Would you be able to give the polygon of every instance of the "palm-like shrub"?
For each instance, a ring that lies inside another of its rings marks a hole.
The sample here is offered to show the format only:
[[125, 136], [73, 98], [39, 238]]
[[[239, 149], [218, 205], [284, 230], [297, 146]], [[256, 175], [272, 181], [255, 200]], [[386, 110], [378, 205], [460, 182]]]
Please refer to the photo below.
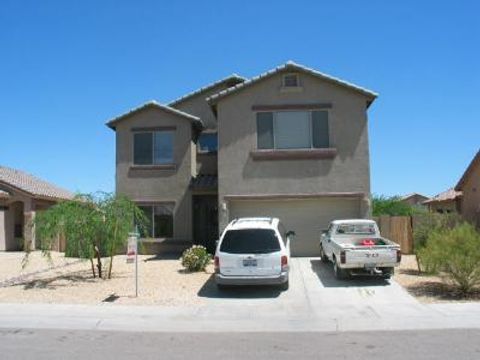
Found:
[[181, 257], [181, 263], [184, 268], [188, 271], [193, 272], [204, 271], [210, 262], [213, 257], [208, 253], [206, 248], [199, 245], [195, 245], [184, 251]]

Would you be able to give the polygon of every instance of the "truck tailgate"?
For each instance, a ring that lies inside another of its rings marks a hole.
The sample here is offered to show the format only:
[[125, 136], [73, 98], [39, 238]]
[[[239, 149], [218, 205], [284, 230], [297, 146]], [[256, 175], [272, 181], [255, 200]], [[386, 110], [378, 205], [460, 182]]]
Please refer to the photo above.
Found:
[[358, 248], [350, 249], [346, 252], [346, 264], [362, 264], [368, 267], [374, 266], [376, 264], [384, 263], [393, 264], [397, 262], [397, 249], [393, 248], [372, 247], [362, 248]]

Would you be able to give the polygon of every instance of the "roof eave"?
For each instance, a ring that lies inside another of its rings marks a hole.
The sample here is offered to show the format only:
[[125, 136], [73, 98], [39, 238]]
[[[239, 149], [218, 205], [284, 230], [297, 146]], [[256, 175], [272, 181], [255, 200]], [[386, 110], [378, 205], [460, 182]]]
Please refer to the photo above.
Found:
[[463, 189], [464, 184], [466, 181], [468, 177], [473, 170], [474, 166], [478, 163], [480, 163], [480, 150], [479, 150], [474, 157], [465, 171], [457, 184], [454, 189], [457, 191], [462, 191]]

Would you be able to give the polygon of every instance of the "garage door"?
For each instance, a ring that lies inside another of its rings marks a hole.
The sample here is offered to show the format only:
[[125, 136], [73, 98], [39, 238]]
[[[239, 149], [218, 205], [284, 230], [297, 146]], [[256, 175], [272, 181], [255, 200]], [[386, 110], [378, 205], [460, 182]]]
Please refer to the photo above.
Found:
[[229, 205], [229, 212], [230, 220], [241, 217], [254, 217], [259, 216], [274, 217], [278, 217], [285, 226], [286, 230], [293, 230], [297, 233], [294, 240], [291, 245], [292, 256], [318, 256], [318, 244], [321, 230], [326, 229], [330, 221], [335, 219], [358, 218], [360, 211], [358, 199], [350, 199], [326, 198], [324, 199], [292, 200], [241, 200], [231, 201]]

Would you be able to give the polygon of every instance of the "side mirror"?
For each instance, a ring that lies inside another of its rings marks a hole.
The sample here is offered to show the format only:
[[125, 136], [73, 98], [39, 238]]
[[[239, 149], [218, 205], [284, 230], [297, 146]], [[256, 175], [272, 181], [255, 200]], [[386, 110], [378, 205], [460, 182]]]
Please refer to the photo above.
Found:
[[219, 239], [215, 240], [215, 246], [218, 246], [219, 242]]
[[286, 235], [287, 239], [288, 238], [292, 236], [295, 236], [296, 234], [294, 231], [290, 230], [288, 231], [287, 231], [285, 235]]

